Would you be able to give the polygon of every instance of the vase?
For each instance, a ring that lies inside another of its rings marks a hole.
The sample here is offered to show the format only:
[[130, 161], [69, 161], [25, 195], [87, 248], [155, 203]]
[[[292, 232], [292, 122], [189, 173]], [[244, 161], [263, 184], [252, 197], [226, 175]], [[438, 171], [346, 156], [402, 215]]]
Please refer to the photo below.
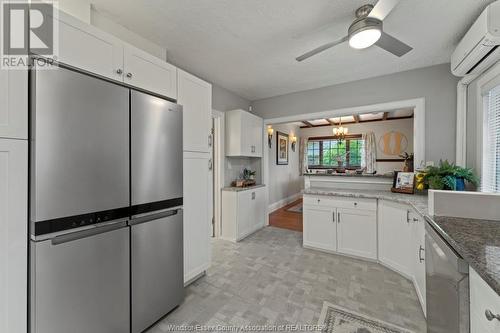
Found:
[[464, 191], [465, 189], [465, 182], [464, 178], [458, 177], [455, 179], [456, 185], [456, 191]]

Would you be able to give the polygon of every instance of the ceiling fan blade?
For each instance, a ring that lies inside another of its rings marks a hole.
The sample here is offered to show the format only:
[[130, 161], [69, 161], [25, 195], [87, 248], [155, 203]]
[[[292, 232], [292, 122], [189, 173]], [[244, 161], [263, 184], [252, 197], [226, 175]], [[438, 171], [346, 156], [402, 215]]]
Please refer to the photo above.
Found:
[[392, 36], [384, 32], [382, 32], [380, 39], [374, 44], [381, 48], [399, 57], [400, 57], [411, 51], [413, 48]]
[[346, 36], [339, 40], [325, 44], [310, 51], [296, 58], [297, 61], [300, 62], [313, 56], [326, 50], [344, 42], [347, 41], [348, 37]]
[[401, 0], [379, 0], [375, 6], [370, 12], [368, 16], [371, 17], [381, 20], [381, 21], [385, 19], [387, 16], [400, 1]]

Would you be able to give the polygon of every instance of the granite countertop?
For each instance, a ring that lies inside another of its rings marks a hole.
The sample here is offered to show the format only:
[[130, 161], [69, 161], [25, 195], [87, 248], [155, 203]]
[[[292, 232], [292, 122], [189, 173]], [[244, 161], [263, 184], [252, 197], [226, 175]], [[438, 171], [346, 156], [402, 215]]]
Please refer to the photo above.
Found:
[[425, 195], [410, 195], [377, 190], [349, 190], [326, 188], [310, 188], [303, 191], [304, 194], [317, 195], [324, 195], [360, 198], [367, 198], [387, 200], [410, 205], [420, 214], [424, 217], [429, 224], [435, 228], [446, 241], [485, 281], [496, 293], [500, 295], [500, 221], [494, 221], [474, 219], [450, 217], [429, 216], [428, 209], [428, 197]]
[[361, 177], [382, 178], [386, 178], [393, 179], [393, 174], [359, 174], [339, 173], [329, 173], [331, 174], [325, 173], [305, 173], [302, 175], [307, 176], [321, 176], [342, 177]]
[[500, 221], [495, 221], [475, 219], [450, 217], [431, 216], [425, 216], [426, 220], [434, 227], [447, 242], [487, 283], [499, 296], [500, 294]]
[[305, 194], [316, 195], [325, 195], [358, 198], [366, 198], [387, 200], [410, 205], [420, 214], [425, 216], [428, 215], [428, 202], [427, 195], [394, 193], [389, 191], [379, 190], [352, 190], [338, 189], [314, 187], [306, 189], [302, 192]]
[[222, 188], [223, 191], [227, 191], [238, 192], [243, 191], [250, 190], [266, 186], [263, 184], [257, 184], [259, 185], [255, 185], [246, 187], [235, 187], [231, 186]]

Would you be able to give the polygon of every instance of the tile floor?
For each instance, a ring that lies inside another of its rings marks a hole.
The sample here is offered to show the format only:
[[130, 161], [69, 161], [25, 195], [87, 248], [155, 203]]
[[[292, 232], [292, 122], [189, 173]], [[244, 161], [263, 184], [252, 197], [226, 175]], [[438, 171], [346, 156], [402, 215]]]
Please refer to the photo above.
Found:
[[397, 274], [377, 264], [301, 248], [302, 233], [268, 226], [237, 244], [220, 240], [213, 241], [212, 267], [208, 270], [206, 275], [187, 288], [185, 302], [151, 329], [147, 333], [158, 333], [172, 331], [169, 325], [202, 325], [289, 324], [317, 324], [324, 300], [343, 307], [420, 333], [426, 331], [425, 320], [412, 284]]

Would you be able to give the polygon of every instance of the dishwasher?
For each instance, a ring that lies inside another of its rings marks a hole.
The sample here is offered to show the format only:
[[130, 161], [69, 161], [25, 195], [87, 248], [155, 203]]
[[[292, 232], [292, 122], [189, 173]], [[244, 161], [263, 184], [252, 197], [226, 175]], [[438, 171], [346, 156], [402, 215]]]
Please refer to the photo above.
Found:
[[129, 231], [125, 220], [92, 227], [84, 230], [74, 231], [30, 242], [32, 272], [31, 281], [31, 333], [120, 333], [129, 332], [130, 311], [129, 302]]
[[468, 265], [459, 254], [454, 251], [429, 223], [426, 223], [426, 286], [427, 308], [427, 333], [467, 333], [470, 331], [469, 302], [469, 269]]

